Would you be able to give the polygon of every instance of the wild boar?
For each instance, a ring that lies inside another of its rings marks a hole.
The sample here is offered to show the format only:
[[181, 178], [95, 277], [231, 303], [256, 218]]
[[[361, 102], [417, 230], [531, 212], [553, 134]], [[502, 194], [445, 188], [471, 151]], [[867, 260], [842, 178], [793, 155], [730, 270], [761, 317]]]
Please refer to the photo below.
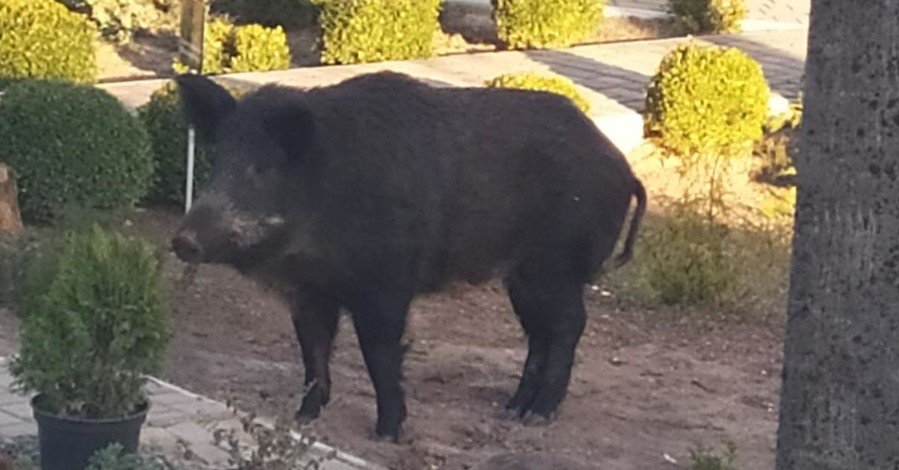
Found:
[[593, 281], [613, 252], [634, 197], [638, 201], [617, 264], [628, 262], [646, 205], [646, 191], [622, 154], [568, 98], [546, 92], [503, 89], [434, 87], [402, 74], [382, 72], [358, 76], [331, 86], [303, 89], [268, 84], [236, 100], [212, 80], [195, 74], [177, 77], [186, 119], [213, 145], [213, 177], [172, 237], [172, 250], [184, 262], [224, 264], [277, 289], [291, 305], [292, 318], [304, 362], [306, 390], [295, 419], [304, 424], [316, 418], [331, 396], [329, 359], [341, 309], [350, 313], [376, 394], [378, 438], [396, 441], [407, 413], [401, 381], [404, 331], [409, 304], [417, 294], [437, 291], [455, 282], [482, 283], [492, 279], [502, 280], [528, 338], [528, 353], [518, 388], [505, 407], [517, 416], [550, 419], [567, 392], [575, 350], [585, 325], [584, 285]]

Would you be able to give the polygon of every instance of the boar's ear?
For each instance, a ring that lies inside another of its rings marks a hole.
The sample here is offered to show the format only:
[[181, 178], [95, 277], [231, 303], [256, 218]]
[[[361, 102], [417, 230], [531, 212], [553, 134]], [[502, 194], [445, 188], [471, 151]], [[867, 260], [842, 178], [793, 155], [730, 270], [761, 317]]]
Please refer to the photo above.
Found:
[[285, 105], [271, 111], [263, 118], [263, 126], [265, 130], [277, 143], [287, 155], [289, 163], [293, 164], [301, 162], [313, 139], [315, 125], [313, 117], [310, 111], [302, 107], [294, 105]]
[[209, 140], [213, 138], [215, 130], [224, 117], [236, 107], [236, 101], [228, 91], [207, 77], [193, 74], [182, 74], [175, 78], [181, 95], [182, 107], [186, 120], [195, 127], [199, 135], [203, 138]]

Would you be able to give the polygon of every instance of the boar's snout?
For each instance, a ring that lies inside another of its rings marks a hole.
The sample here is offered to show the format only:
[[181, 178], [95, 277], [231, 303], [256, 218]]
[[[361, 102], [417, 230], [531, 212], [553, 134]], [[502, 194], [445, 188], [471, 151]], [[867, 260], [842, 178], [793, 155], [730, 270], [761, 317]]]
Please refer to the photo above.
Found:
[[183, 261], [189, 263], [198, 263], [202, 260], [203, 254], [203, 249], [199, 244], [195, 235], [189, 232], [180, 232], [171, 240], [172, 249], [178, 258]]

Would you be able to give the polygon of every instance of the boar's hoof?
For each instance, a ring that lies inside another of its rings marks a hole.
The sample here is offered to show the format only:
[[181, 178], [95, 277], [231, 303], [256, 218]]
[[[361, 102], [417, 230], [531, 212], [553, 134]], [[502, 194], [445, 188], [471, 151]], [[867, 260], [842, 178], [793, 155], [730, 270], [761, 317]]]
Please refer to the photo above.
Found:
[[380, 424], [376, 427], [373, 440], [377, 442], [391, 443], [395, 444], [399, 443], [401, 434], [402, 434], [400, 426], [383, 426]]
[[546, 416], [538, 413], [532, 412], [527, 412], [522, 419], [522, 423], [527, 426], [545, 426], [551, 423], [552, 419], [552, 416]]
[[320, 414], [320, 408], [310, 409], [304, 404], [294, 415], [294, 419], [296, 423], [302, 426], [309, 424], [318, 418]]

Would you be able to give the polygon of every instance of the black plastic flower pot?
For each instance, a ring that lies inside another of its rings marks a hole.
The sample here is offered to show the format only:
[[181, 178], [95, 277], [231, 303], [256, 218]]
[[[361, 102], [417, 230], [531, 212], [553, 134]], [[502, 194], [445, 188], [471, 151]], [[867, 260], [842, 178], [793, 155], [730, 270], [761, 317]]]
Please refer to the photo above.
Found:
[[141, 430], [146, 419], [150, 403], [145, 404], [135, 414], [119, 419], [105, 419], [101, 420], [79, 419], [63, 417], [47, 412], [45, 407], [41, 407], [41, 396], [39, 395], [31, 399], [33, 414], [37, 423], [41, 470], [84, 470], [93, 454], [114, 443], [120, 444], [126, 453], [135, 453], [138, 449]]

